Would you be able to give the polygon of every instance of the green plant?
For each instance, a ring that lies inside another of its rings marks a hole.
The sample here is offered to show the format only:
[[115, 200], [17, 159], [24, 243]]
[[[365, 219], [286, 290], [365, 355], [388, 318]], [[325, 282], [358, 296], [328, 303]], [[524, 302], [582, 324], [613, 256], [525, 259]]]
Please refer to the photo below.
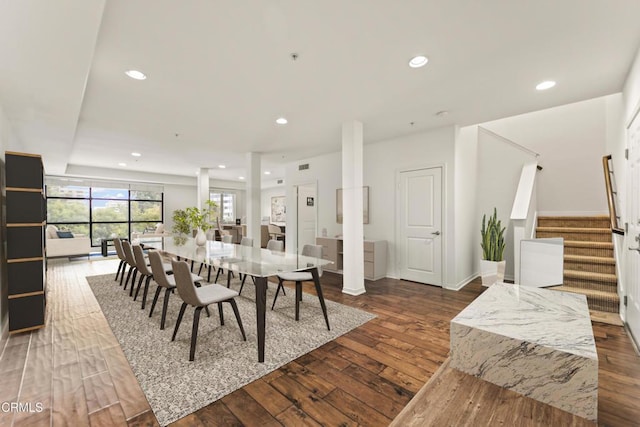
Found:
[[172, 231], [177, 234], [190, 234], [192, 230], [200, 228], [204, 231], [214, 227], [213, 223], [217, 215], [217, 203], [211, 200], [207, 200], [202, 210], [196, 207], [188, 207], [184, 209], [178, 209], [173, 212], [173, 224]]
[[505, 227], [502, 228], [501, 221], [497, 219], [497, 209], [494, 208], [493, 216], [489, 217], [488, 223], [486, 220], [486, 214], [483, 215], [481, 233], [482, 238], [481, 245], [483, 252], [483, 259], [491, 261], [502, 261], [504, 253], [505, 245], [504, 235]]
[[196, 207], [187, 207], [185, 210], [188, 220], [189, 224], [192, 229], [196, 229], [201, 228], [204, 232], [211, 227], [208, 221], [208, 209], [200, 209]]
[[173, 220], [172, 232], [178, 234], [188, 234], [191, 232], [191, 228], [187, 214], [185, 210], [181, 209], [178, 209], [173, 212], [172, 220]]
[[215, 225], [214, 224], [218, 216], [218, 205], [215, 201], [211, 200], [207, 200], [206, 202], [205, 200], [205, 207], [203, 207], [203, 211], [207, 212], [206, 213], [206, 219], [209, 223], [211, 228], [215, 227]]

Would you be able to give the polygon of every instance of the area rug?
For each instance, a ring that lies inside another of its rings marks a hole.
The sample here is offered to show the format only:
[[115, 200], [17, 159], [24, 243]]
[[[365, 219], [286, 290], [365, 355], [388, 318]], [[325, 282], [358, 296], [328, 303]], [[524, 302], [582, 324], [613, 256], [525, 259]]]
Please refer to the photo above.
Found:
[[[229, 303], [223, 304], [225, 325], [221, 326], [217, 306], [210, 307], [211, 317], [201, 313], [195, 361], [188, 362], [193, 314], [193, 308], [187, 308], [175, 342], [170, 342], [181, 301], [177, 294], [172, 295], [167, 313], [166, 329], [162, 332], [159, 327], [162, 308], [162, 292], [152, 318], [147, 317], [156, 285], [151, 283], [146, 309], [140, 309], [141, 295], [136, 302], [114, 280], [114, 274], [87, 277], [88, 282], [127, 358], [160, 424], [166, 425], [207, 405], [370, 320], [376, 316], [367, 312], [326, 300], [331, 331], [327, 330], [317, 296], [304, 293], [300, 311], [300, 321], [296, 322], [294, 317], [295, 309], [294, 290], [279, 295], [275, 310], [269, 310], [277, 287], [270, 282], [267, 297], [265, 363], [258, 363], [255, 304], [255, 289], [251, 283], [245, 284], [242, 295], [236, 299], [247, 338], [244, 342]], [[238, 291], [240, 283], [232, 280], [232, 288]]]

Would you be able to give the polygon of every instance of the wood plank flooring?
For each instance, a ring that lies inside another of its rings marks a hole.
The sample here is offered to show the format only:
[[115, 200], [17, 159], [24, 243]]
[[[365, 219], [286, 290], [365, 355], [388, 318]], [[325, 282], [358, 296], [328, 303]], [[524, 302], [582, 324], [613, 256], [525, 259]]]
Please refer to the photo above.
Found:
[[442, 426], [487, 425], [538, 425], [586, 427], [595, 425], [595, 423], [535, 400], [454, 369], [449, 366], [449, 357], [427, 383], [393, 421], [390, 427], [419, 427], [427, 425]]
[[[449, 348], [449, 321], [484, 289], [476, 282], [458, 292], [448, 291], [435, 287], [390, 279], [367, 283], [367, 294], [357, 297], [341, 294], [341, 276], [327, 273], [322, 278], [325, 298], [375, 313], [377, 318], [198, 411], [176, 422], [174, 426], [315, 426], [388, 425], [446, 360]], [[44, 409], [40, 412], [0, 412], [0, 426], [63, 425], [83, 426], [158, 425], [144, 396], [84, 277], [90, 275], [116, 272], [117, 260], [85, 261], [55, 261], [49, 264], [48, 286], [47, 327], [34, 332], [11, 336], [0, 350], [0, 402], [40, 402]], [[594, 322], [594, 332], [600, 360], [599, 381], [599, 424], [611, 426], [637, 425], [640, 418], [640, 362], [623, 328]], [[509, 418], [527, 425], [539, 425], [519, 412], [517, 405], [510, 410]], [[312, 287], [305, 287], [306, 292], [313, 293]]]

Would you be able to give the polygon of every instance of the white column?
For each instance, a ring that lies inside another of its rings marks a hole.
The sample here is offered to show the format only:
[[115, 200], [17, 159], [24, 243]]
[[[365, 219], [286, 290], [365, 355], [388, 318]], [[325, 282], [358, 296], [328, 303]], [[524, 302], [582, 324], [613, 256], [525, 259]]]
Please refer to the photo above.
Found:
[[363, 231], [363, 126], [361, 122], [353, 121], [342, 124], [342, 171], [343, 205], [343, 292], [350, 295], [359, 295], [365, 293], [364, 278]]
[[249, 152], [246, 156], [247, 161], [246, 166], [247, 171], [246, 178], [246, 200], [247, 236], [253, 238], [254, 247], [260, 247], [261, 243], [261, 155], [258, 153]]
[[197, 207], [201, 209], [203, 208], [206, 201], [209, 200], [210, 194], [210, 189], [209, 168], [200, 168], [197, 175]]

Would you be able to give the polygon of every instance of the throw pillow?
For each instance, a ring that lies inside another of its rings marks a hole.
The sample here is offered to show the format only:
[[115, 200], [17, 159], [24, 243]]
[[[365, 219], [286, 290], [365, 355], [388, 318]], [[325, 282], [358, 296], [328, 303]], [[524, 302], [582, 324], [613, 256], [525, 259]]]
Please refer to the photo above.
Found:
[[59, 238], [72, 238], [74, 237], [72, 232], [70, 231], [57, 231], [56, 233]]
[[55, 238], [59, 237], [57, 235], [58, 228], [56, 226], [49, 224], [48, 226], [47, 224], [46, 232], [47, 238]]

